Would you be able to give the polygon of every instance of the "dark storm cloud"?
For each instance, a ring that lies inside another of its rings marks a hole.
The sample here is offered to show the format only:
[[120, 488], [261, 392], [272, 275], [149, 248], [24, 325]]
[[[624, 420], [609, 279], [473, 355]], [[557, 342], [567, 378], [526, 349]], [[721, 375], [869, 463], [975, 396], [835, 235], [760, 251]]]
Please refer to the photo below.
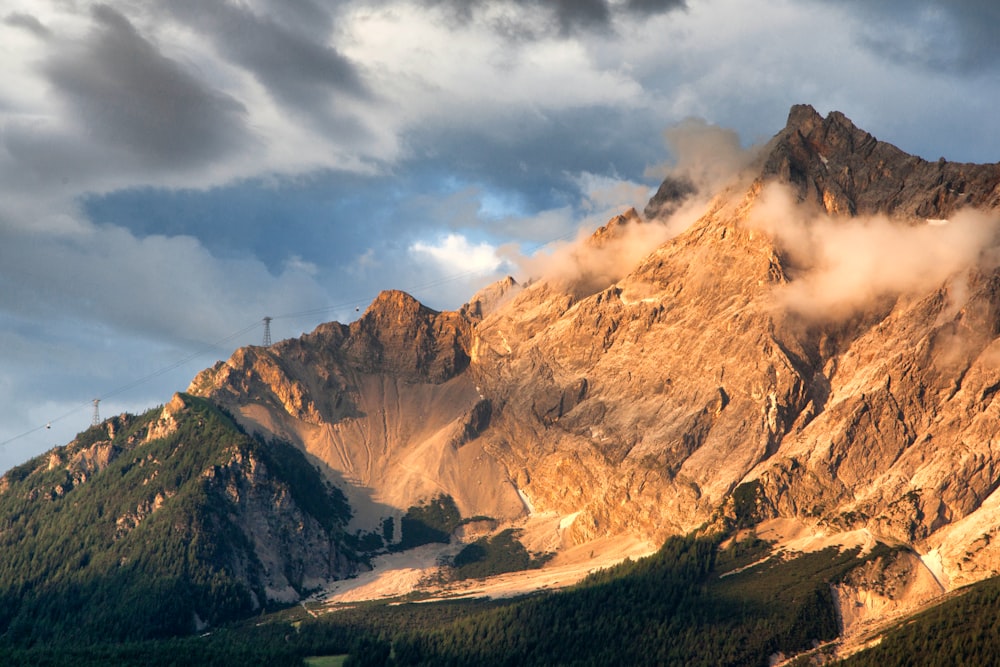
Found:
[[[508, 0], [512, 5], [530, 8], [540, 8], [549, 12], [563, 35], [568, 35], [580, 29], [606, 29], [611, 27], [617, 8], [606, 0]], [[444, 6], [452, 12], [453, 17], [462, 22], [470, 20], [476, 11], [490, 5], [504, 4], [504, 0], [423, 0], [427, 6], [437, 7]], [[686, 0], [628, 0], [621, 8], [627, 13], [650, 15], [686, 7]], [[503, 29], [507, 32], [515, 32], [521, 37], [529, 37], [543, 33], [537, 26], [524, 26], [512, 31], [510, 24], [504, 24]]]
[[268, 14], [272, 18], [291, 29], [318, 40], [324, 40], [333, 26], [333, 14], [331, 10], [335, 9], [337, 3], [326, 2], [319, 4], [310, 0], [264, 0]]
[[239, 102], [210, 88], [194, 77], [176, 62], [164, 56], [136, 30], [126, 17], [107, 5], [98, 5], [92, 10], [94, 28], [78, 48], [57, 50], [44, 67], [50, 81], [83, 120], [93, 139], [137, 156], [144, 165], [171, 167], [204, 163], [235, 147], [243, 138], [245, 110]]
[[1000, 41], [997, 37], [997, 31], [1000, 26], [1000, 5], [994, 0], [888, 0], [881, 2], [869, 2], [865, 0], [820, 0], [835, 6], [852, 6], [865, 23], [860, 41], [874, 52], [900, 65], [920, 67], [942, 72], [973, 73], [1000, 69]]
[[14, 12], [7, 15], [3, 20], [5, 24], [26, 29], [38, 36], [44, 38], [50, 35], [51, 31], [47, 28], [35, 17], [24, 13]]
[[552, 7], [564, 32], [569, 32], [573, 28], [577, 26], [585, 27], [603, 25], [609, 22], [611, 13], [605, 0], [551, 0]]
[[682, 9], [686, 8], [686, 0], [627, 0], [625, 4], [626, 9], [638, 14], [651, 15], [678, 9]]
[[[276, 97], [285, 103], [312, 113], [335, 93], [346, 93], [360, 98], [368, 95], [353, 63], [323, 41], [328, 33], [330, 16], [311, 3], [296, 2], [296, 11], [285, 10], [283, 22], [253, 13], [249, 8], [215, 0], [185, 0], [168, 4], [170, 9], [178, 18], [211, 38], [216, 46], [225, 56], [249, 71]], [[311, 33], [301, 29], [306, 17], [311, 16], [325, 29]]]

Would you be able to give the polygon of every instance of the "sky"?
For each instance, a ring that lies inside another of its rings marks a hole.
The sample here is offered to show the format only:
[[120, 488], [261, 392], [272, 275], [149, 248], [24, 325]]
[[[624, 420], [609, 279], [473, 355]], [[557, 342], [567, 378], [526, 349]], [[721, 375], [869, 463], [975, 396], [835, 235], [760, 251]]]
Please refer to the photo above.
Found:
[[538, 256], [634, 205], [640, 211], [665, 174], [684, 160], [676, 128], [695, 126], [733, 134], [744, 148], [767, 140], [783, 127], [791, 104], [810, 103], [822, 114], [838, 109], [876, 137], [929, 160], [1000, 162], [1000, 6], [992, 0], [493, 0], [121, 0], [4, 0], [0, 5], [0, 428], [0, 471], [68, 441], [90, 425], [95, 397], [102, 417], [157, 407], [237, 346], [262, 343], [265, 315], [274, 340], [298, 336], [325, 321], [350, 322], [382, 289], [403, 289], [435, 309], [457, 308], [482, 286], [523, 267], [510, 258]]

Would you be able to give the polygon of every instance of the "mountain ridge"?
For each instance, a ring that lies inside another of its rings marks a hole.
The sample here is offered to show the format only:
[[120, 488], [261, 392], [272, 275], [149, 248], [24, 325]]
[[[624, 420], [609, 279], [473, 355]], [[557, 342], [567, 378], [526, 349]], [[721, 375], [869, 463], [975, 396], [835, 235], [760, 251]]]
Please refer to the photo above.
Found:
[[[399, 290], [383, 291], [352, 324], [326, 323], [298, 338], [244, 348], [200, 373], [137, 434], [120, 437], [129, 420], [110, 420], [68, 446], [0, 477], [0, 498], [51, 472], [60, 482], [36, 489], [51, 500], [80, 497], [126, 453], [175, 438], [179, 428], [192, 429], [191, 405], [212, 406], [253, 451], [269, 445], [281, 456], [197, 465], [187, 472], [227, 497], [237, 558], [219, 570], [257, 604], [289, 603], [367, 566], [367, 557], [415, 544], [404, 528], [434, 508], [446, 508], [457, 539], [516, 534], [533, 551], [565, 552], [584, 545], [624, 538], [655, 543], [697, 531], [760, 531], [793, 545], [805, 532], [828, 545], [891, 544], [905, 554], [837, 584], [837, 597], [855, 620], [1000, 573], [1000, 442], [994, 437], [1000, 382], [1000, 166], [929, 162], [874, 138], [837, 111], [821, 117], [810, 105], [795, 105], [783, 129], [749, 156], [719, 191], [701, 191], [686, 173], [670, 174], [643, 211], [627, 210], [587, 237], [555, 252], [547, 274], [498, 280], [455, 311], [435, 311]], [[168, 488], [118, 516], [126, 533], [176, 509]], [[322, 500], [347, 509], [324, 524], [324, 510], [288, 485], [303, 477]], [[898, 585], [887, 589], [880, 577], [890, 570]], [[270, 518], [269, 503], [285, 508]]]
[[294, 600], [332, 578], [346, 577], [365, 565], [343, 530], [351, 514], [343, 495], [327, 484], [297, 450], [287, 444], [251, 438], [207, 400], [177, 394], [167, 405], [138, 416], [122, 415], [90, 428], [69, 445], [36, 458], [7, 473], [0, 497], [0, 600], [0, 627], [7, 643], [126, 641], [188, 634]]
[[943, 158], [933, 162], [906, 153], [892, 144], [880, 141], [867, 132], [858, 128], [840, 111], [832, 111], [824, 118], [808, 105], [796, 105], [791, 108], [785, 129], [772, 140], [761, 173], [765, 179], [772, 176], [792, 186], [801, 200], [810, 200], [823, 206], [827, 212], [861, 216], [882, 213], [898, 217], [920, 219], [945, 219], [961, 207], [972, 207], [994, 209], [1000, 206], [1000, 164], [951, 163]]
[[[837, 111], [823, 118], [811, 106], [792, 106], [786, 127], [769, 142], [736, 186], [713, 200], [694, 224], [656, 248], [626, 275], [600, 283], [601, 274], [576, 274], [576, 282], [541, 280], [521, 286], [510, 279], [496, 289], [507, 295], [502, 305], [472, 317], [473, 305], [452, 313], [434, 313], [394, 291], [379, 296], [361, 319], [342, 331], [347, 366], [366, 359], [365, 372], [399, 377], [400, 396], [441, 381], [457, 383], [445, 421], [417, 447], [430, 463], [414, 466], [416, 454], [407, 458], [408, 492], [387, 495], [387, 504], [402, 510], [442, 483], [457, 447], [427, 446], [447, 428], [465, 433], [453, 442], [476, 443], [506, 498], [513, 489], [525, 502], [479, 507], [460, 478], [454, 488], [462, 510], [514, 521], [531, 507], [575, 518], [560, 538], [576, 543], [622, 530], [637, 530], [656, 539], [692, 529], [712, 519], [736, 485], [758, 480], [764, 514], [838, 522], [825, 506], [847, 501], [864, 470], [883, 475], [920, 435], [915, 419], [896, 415], [930, 410], [926, 396], [897, 397], [890, 387], [908, 372], [858, 365], [852, 351], [886, 332], [903, 335], [898, 319], [909, 321], [909, 346], [930, 348], [945, 329], [920, 325], [947, 316], [947, 287], [941, 286], [921, 303], [901, 293], [885, 294], [851, 317], [821, 324], [775, 308], [774, 291], [795, 283], [803, 272], [779, 238], [760, 230], [753, 218], [773, 181], [780, 183], [810, 212], [844, 219], [883, 214], [913, 226], [943, 220], [964, 205], [997, 207], [1000, 166], [926, 162], [874, 138]], [[887, 538], [917, 542], [944, 525], [926, 509], [893, 509], [900, 499], [873, 501], [864, 514], [918, 512], [917, 525], [903, 529], [890, 517], [872, 521]], [[845, 462], [835, 464], [812, 457], [826, 482], [812, 491], [802, 474], [810, 465], [792, 452], [816, 432], [819, 417]], [[969, 303], [986, 311], [977, 320], [968, 309], [945, 327], [980, 330], [994, 311], [991, 288], [971, 277]], [[596, 231], [584, 245], [598, 250], [645, 223], [633, 209]], [[917, 393], [964, 379], [966, 370], [936, 368], [928, 355], [907, 362], [924, 370]], [[955, 495], [963, 516], [992, 488], [977, 486], [971, 496]], [[382, 435], [396, 452], [414, 441], [410, 434]], [[353, 423], [367, 447], [365, 419], [345, 416], [337, 424]], [[201, 378], [191, 385], [218, 399], [218, 391]], [[860, 456], [852, 442], [875, 442]], [[496, 480], [467, 475], [464, 481], [495, 484]], [[890, 377], [873, 383], [860, 382], [864, 374]], [[836, 382], [852, 367], [854, 383]], [[899, 498], [916, 491], [895, 485]], [[677, 200], [693, 194], [681, 187]], [[286, 414], [301, 420], [293, 405]]]

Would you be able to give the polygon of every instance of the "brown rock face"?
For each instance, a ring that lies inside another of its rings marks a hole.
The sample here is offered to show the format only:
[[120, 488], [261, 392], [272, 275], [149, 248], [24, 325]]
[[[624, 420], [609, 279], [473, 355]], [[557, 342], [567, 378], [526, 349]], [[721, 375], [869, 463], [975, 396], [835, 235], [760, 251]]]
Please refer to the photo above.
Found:
[[467, 320], [456, 313], [439, 313], [422, 305], [410, 296], [400, 291], [388, 291], [380, 294], [360, 319], [351, 325], [341, 350], [346, 361], [361, 371], [395, 376], [405, 380], [442, 383], [462, 372], [468, 365], [469, 359], [466, 352], [470, 328]]
[[[837, 530], [866, 528], [876, 535], [909, 543], [939, 556], [941, 574], [958, 582], [986, 576], [1000, 559], [994, 544], [1000, 517], [1000, 442], [994, 434], [1000, 403], [993, 403], [1000, 383], [1000, 278], [994, 237], [987, 232], [965, 263], [936, 282], [888, 283], [848, 311], [817, 317], [787, 308], [779, 296], [825, 267], [794, 262], [786, 243], [755, 224], [772, 181], [792, 191], [796, 217], [825, 213], [826, 227], [851, 226], [854, 216], [884, 215], [898, 229], [927, 230], [972, 207], [993, 215], [1000, 206], [1000, 166], [927, 162], [871, 137], [837, 111], [821, 118], [811, 107], [796, 106], [786, 125], [763, 150], [754, 173], [745, 174], [711, 202], [699, 220], [612, 280], [582, 270], [576, 283], [543, 279], [522, 286], [510, 279], [476, 296], [458, 313], [436, 313], [399, 292], [384, 292], [353, 325], [326, 324], [301, 339], [242, 351], [196, 378], [191, 389], [235, 408], [251, 426], [291, 438], [327, 466], [332, 476], [362, 489], [351, 502], [370, 502], [372, 522], [441, 492], [452, 494], [463, 514], [515, 519], [530, 511], [563, 515], [564, 540], [577, 542], [630, 531], [658, 538], [725, 517], [738, 521], [788, 516]], [[615, 239], [645, 222], [632, 210], [597, 231], [580, 257], [619, 252]], [[646, 211], [662, 212], [691, 193], [669, 182]], [[742, 485], [754, 495], [749, 505], [731, 502], [731, 492]], [[821, 227], [804, 225], [803, 233], [822, 249]], [[901, 267], [902, 274], [927, 272], [916, 262]], [[733, 516], [743, 506], [753, 506], [752, 516]]]
[[832, 112], [824, 119], [809, 105], [797, 105], [791, 109], [786, 128], [772, 140], [762, 171], [763, 178], [775, 177], [793, 186], [801, 200], [815, 201], [831, 213], [858, 215], [882, 213], [901, 218], [928, 219], [944, 219], [963, 207], [996, 208], [1000, 203], [1000, 164], [984, 165], [953, 163], [943, 160], [930, 162], [908, 154], [858, 128], [840, 112]]
[[250, 347], [237, 351], [231, 359], [199, 374], [189, 391], [213, 398], [241, 416], [251, 429], [271, 433], [298, 444], [324, 466], [330, 477], [341, 484], [351, 501], [359, 528], [377, 529], [385, 517], [399, 517], [408, 507], [445, 492], [453, 497], [464, 516], [486, 515], [497, 518], [514, 518], [524, 507], [500, 462], [483, 451], [477, 436], [490, 424], [490, 402], [480, 395], [469, 372], [472, 320], [458, 313], [433, 311], [400, 291], [383, 292], [360, 319], [348, 326], [330, 322], [301, 338], [280, 342], [269, 348]]

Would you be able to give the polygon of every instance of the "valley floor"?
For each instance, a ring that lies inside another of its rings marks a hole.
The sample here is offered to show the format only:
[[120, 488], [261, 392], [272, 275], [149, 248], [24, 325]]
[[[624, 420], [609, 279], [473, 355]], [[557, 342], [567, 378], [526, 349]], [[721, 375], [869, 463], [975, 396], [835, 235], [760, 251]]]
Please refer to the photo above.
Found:
[[453, 556], [465, 545], [459, 544], [433, 544], [399, 553], [382, 555], [373, 561], [373, 569], [354, 578], [335, 582], [306, 601], [307, 608], [315, 610], [317, 606], [330, 608], [363, 601], [382, 600], [415, 594], [430, 600], [455, 599], [477, 597], [506, 598], [543, 590], [563, 588], [577, 583], [593, 571], [609, 567], [628, 558], [636, 559], [654, 553], [656, 546], [635, 536], [621, 536], [596, 541], [562, 550], [542, 568], [498, 575], [492, 577], [451, 582], [442, 581], [441, 559]]

